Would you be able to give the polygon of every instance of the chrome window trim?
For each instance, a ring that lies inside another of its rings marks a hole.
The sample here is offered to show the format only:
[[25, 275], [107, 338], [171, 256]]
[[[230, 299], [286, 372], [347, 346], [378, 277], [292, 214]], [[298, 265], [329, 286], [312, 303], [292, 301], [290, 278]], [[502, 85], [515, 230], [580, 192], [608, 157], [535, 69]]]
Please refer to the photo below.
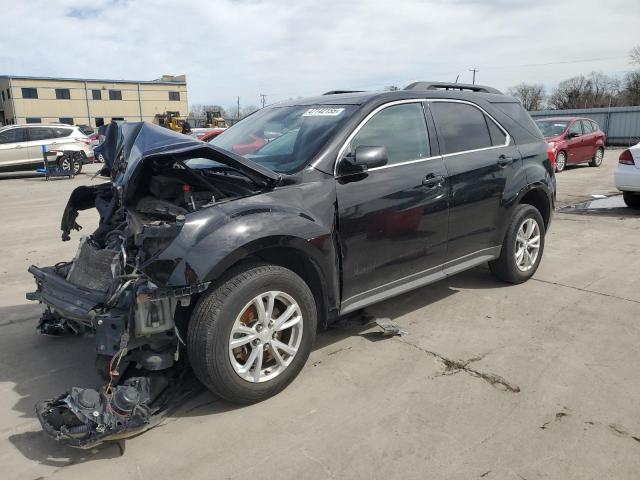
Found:
[[[434, 99], [420, 98], [418, 99], [406, 99], [389, 102], [379, 106], [367, 115], [358, 125], [345, 141], [340, 149], [334, 164], [334, 176], [338, 176], [337, 169], [339, 162], [343, 157], [345, 151], [353, 138], [370, 119], [373, 116], [382, 110], [388, 107], [402, 104], [413, 103], [433, 102], [448, 103], [461, 103], [470, 105], [478, 109], [496, 124], [501, 131], [505, 134], [505, 144], [451, 153], [438, 155], [386, 165], [369, 169], [368, 171], [373, 171], [415, 163], [454, 156], [462, 154], [471, 153], [501, 148], [511, 145], [511, 137], [507, 130], [490, 114], [480, 106], [470, 101], [454, 99]], [[429, 137], [430, 146], [431, 148], [431, 140]]]

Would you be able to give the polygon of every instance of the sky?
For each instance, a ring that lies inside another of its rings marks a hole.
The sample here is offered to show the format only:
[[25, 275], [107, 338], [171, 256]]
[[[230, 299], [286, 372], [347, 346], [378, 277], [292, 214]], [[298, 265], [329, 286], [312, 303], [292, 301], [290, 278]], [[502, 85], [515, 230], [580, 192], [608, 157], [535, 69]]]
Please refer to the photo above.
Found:
[[197, 0], [0, 0], [2, 15], [0, 34], [0, 74], [148, 80], [167, 74], [187, 75], [189, 103], [232, 105], [240, 95], [241, 106], [258, 105], [264, 93], [268, 104], [298, 96], [309, 96], [336, 89], [378, 90], [388, 85], [404, 86], [416, 80], [472, 81], [471, 67], [478, 69], [476, 82], [504, 89], [521, 82], [542, 83], [549, 89], [565, 78], [593, 71], [619, 76], [635, 67], [629, 64], [628, 51], [640, 42], [640, 0], [510, 0]]

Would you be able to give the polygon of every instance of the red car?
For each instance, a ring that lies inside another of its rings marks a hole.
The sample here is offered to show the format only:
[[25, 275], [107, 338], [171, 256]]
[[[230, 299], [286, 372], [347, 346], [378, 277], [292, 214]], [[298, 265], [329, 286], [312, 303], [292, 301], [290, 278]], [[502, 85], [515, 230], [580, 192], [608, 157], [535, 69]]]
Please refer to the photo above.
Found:
[[556, 157], [556, 171], [560, 172], [569, 164], [577, 164], [589, 161], [589, 166], [599, 167], [603, 160], [606, 135], [600, 129], [597, 123], [590, 119], [578, 117], [555, 117], [536, 120], [537, 124]]
[[200, 129], [197, 130], [205, 130], [202, 132], [196, 132], [196, 137], [200, 140], [207, 142], [220, 134], [226, 130], [226, 128], [214, 127], [216, 128]]

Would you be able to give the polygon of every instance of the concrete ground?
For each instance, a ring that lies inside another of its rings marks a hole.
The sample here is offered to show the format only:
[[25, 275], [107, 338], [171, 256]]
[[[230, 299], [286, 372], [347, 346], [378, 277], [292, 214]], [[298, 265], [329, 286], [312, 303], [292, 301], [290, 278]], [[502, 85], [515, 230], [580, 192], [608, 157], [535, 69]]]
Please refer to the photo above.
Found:
[[[83, 338], [55, 340], [38, 336], [34, 330], [40, 308], [26, 303], [23, 293], [34, 286], [26, 271], [29, 264], [48, 264], [73, 257], [79, 234], [66, 244], [59, 241], [59, 219], [69, 193], [77, 185], [99, 182], [84, 174], [73, 180], [46, 181], [27, 176], [0, 179], [0, 217], [3, 221], [0, 272], [0, 455], [2, 478], [208, 478], [301, 478], [594, 479], [631, 479], [640, 476], [640, 291], [638, 287], [640, 216], [623, 207], [589, 215], [556, 213], [540, 269], [529, 283], [511, 287], [495, 281], [486, 268], [479, 268], [372, 307], [371, 315], [392, 317], [409, 334], [378, 342], [371, 328], [353, 323], [319, 334], [315, 351], [297, 380], [277, 397], [253, 406], [238, 407], [201, 392], [156, 428], [128, 441], [124, 455], [114, 444], [87, 452], [65, 448], [44, 437], [33, 414], [35, 401], [54, 396], [74, 385], [89, 386], [98, 382], [93, 367], [92, 340]], [[558, 204], [565, 205], [589, 198], [591, 194], [615, 193], [611, 177], [620, 151], [609, 151], [601, 168], [574, 167], [558, 175]], [[96, 214], [82, 212], [79, 221], [89, 233], [96, 223]]]

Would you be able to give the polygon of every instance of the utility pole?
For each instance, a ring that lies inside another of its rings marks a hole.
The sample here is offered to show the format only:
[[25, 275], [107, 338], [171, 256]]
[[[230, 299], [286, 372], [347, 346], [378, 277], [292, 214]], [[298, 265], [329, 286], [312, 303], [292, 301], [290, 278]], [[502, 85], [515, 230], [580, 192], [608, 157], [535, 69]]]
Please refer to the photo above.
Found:
[[480, 71], [478, 69], [474, 67], [474, 68], [469, 69], [469, 71], [473, 72], [473, 77], [472, 84], [475, 84], [476, 74], [476, 73]]
[[262, 107], [263, 108], [265, 107], [266, 103], [266, 99], [267, 95], [265, 94], [260, 94], [261, 101]]
[[237, 113], [236, 120], [239, 121], [240, 119], [240, 98], [238, 95], [237, 100]]

